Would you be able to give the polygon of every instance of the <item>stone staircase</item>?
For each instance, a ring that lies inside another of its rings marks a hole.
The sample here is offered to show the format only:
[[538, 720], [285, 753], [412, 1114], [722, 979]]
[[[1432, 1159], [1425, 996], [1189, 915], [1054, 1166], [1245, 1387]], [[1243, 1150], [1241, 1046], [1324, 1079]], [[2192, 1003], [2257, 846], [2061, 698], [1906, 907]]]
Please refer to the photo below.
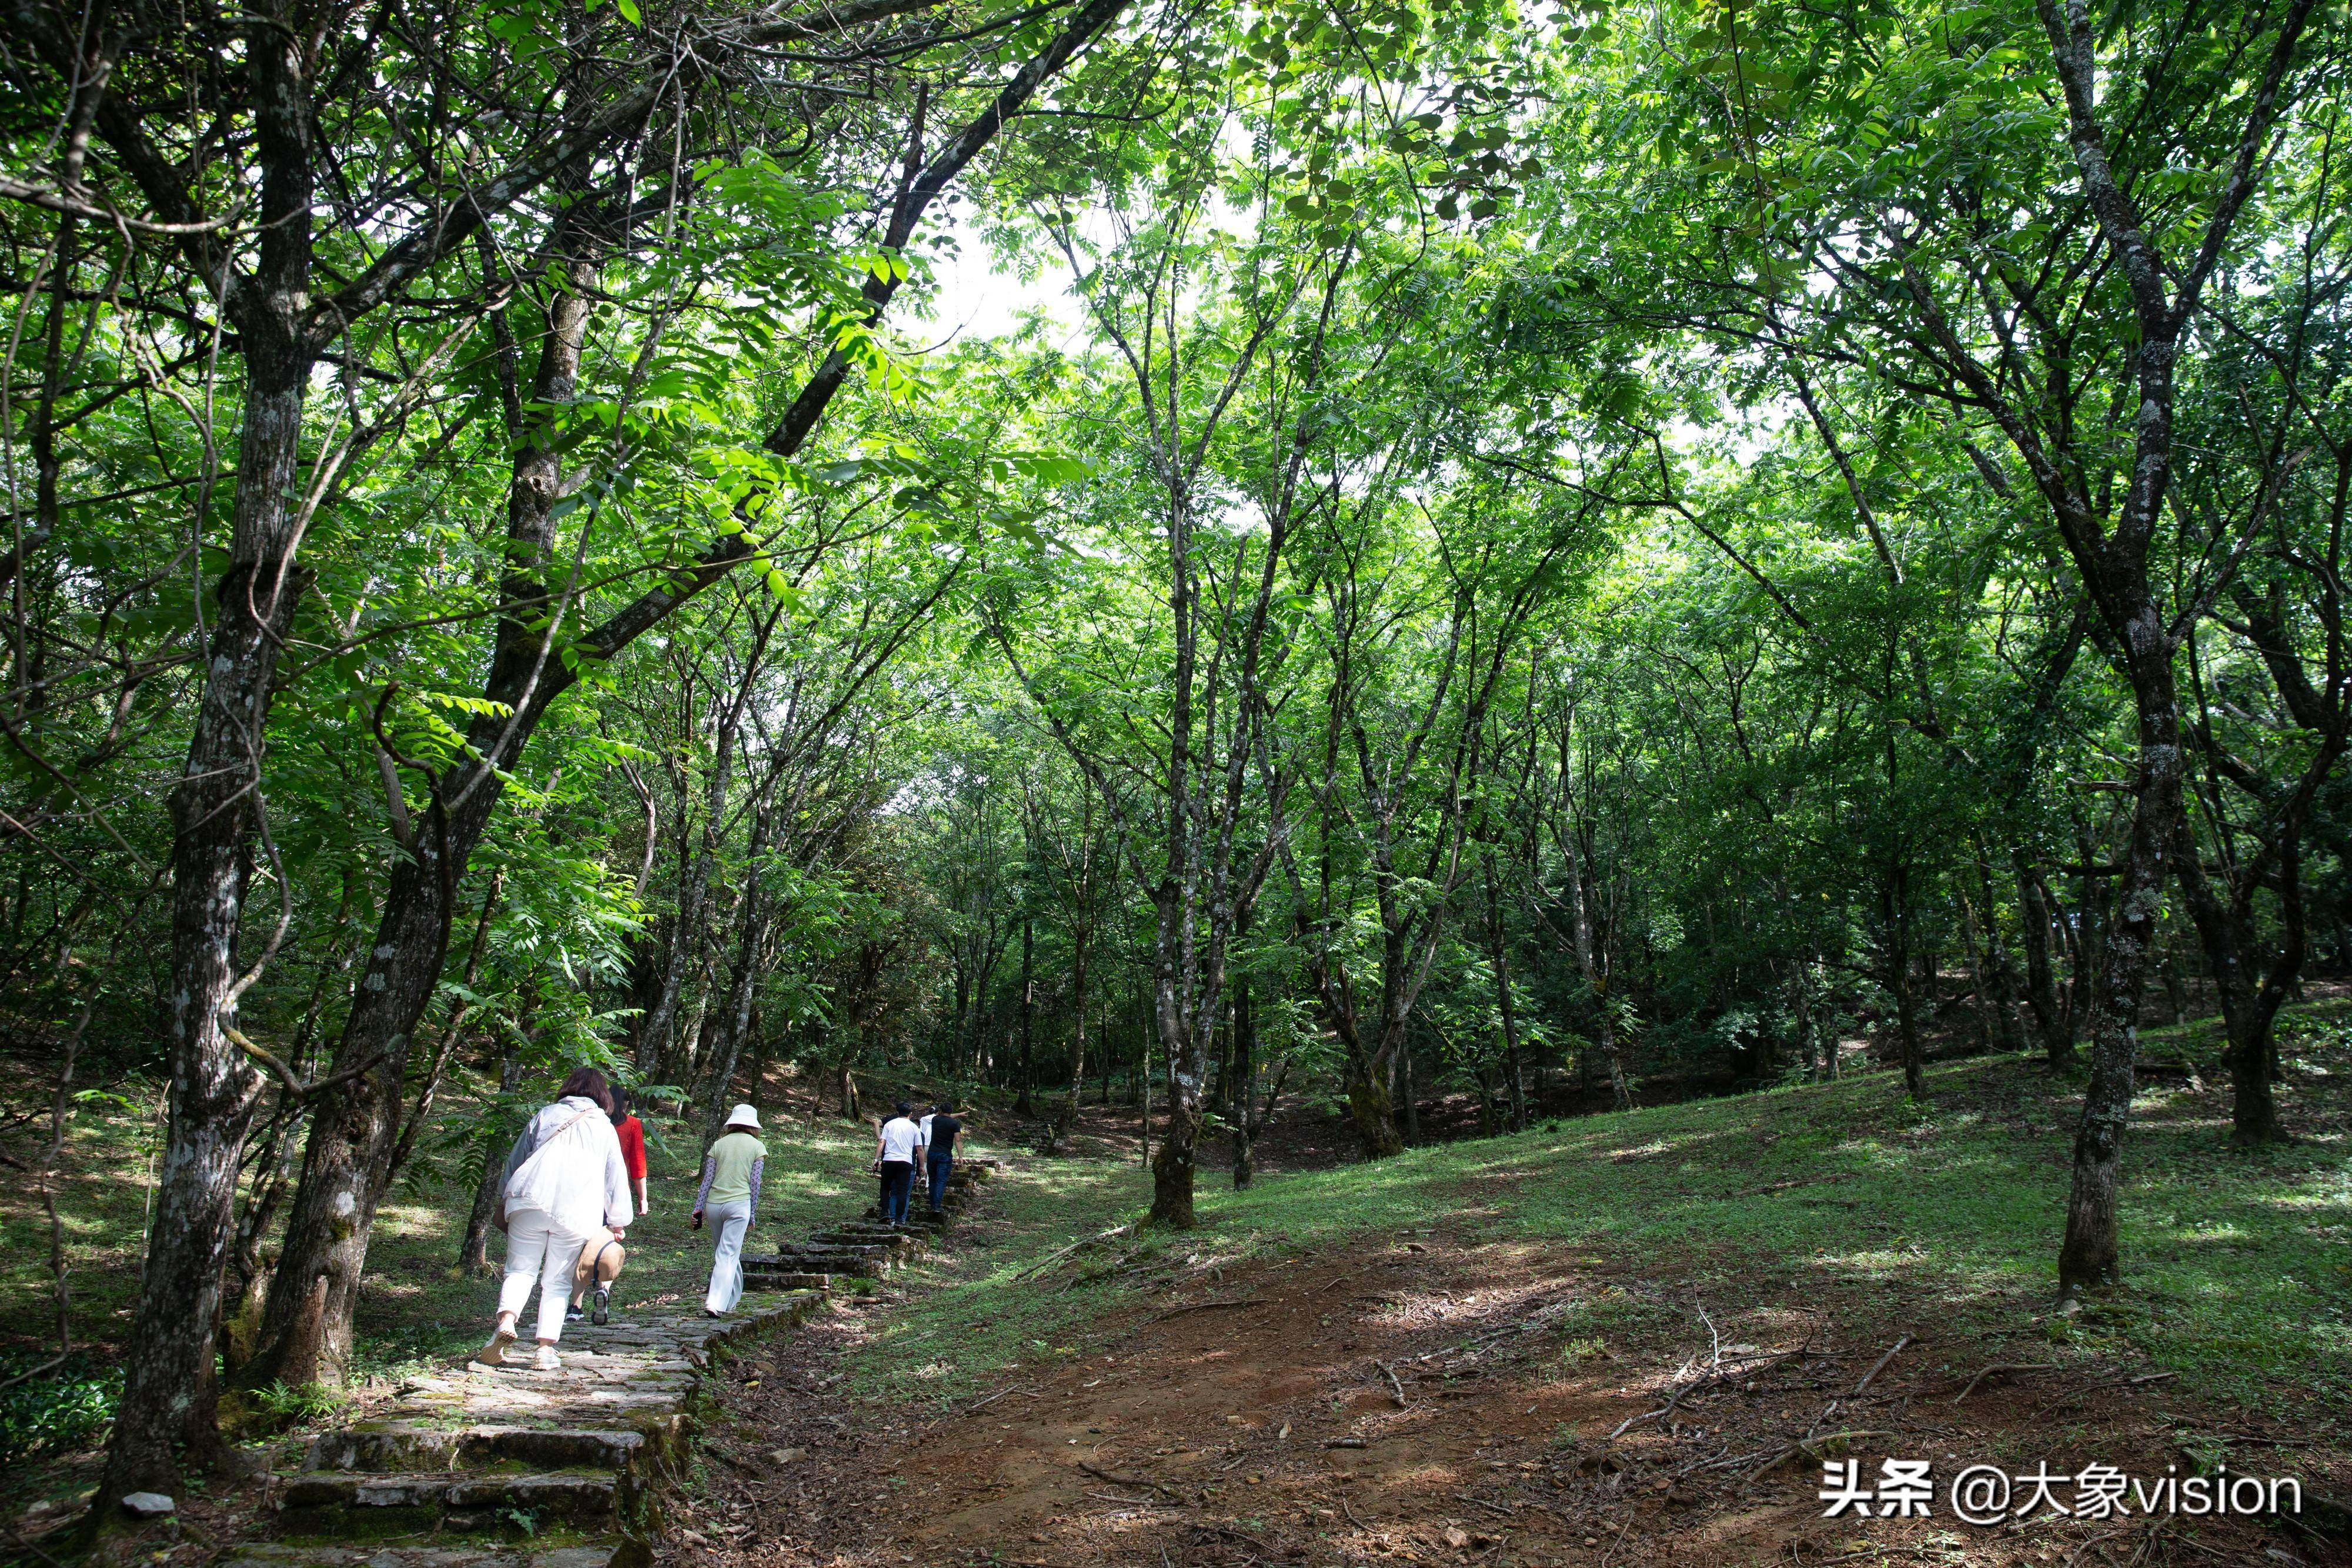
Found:
[[877, 1280], [920, 1255], [931, 1239], [976, 1200], [981, 1186], [1000, 1169], [1000, 1162], [985, 1159], [958, 1160], [952, 1169], [941, 1215], [929, 1214], [919, 1186], [908, 1223], [899, 1225], [881, 1223], [877, 1203], [859, 1218], [812, 1234], [807, 1241], [782, 1245], [773, 1254], [743, 1258], [747, 1289], [794, 1289], [838, 1277]]
[[[917, 1257], [946, 1217], [904, 1227], [881, 1225], [869, 1212], [768, 1255], [745, 1257], [746, 1290], [782, 1294], [726, 1319], [712, 1320], [696, 1309], [625, 1312], [610, 1326], [567, 1325], [559, 1372], [476, 1364], [411, 1380], [383, 1416], [315, 1438], [299, 1474], [272, 1478], [272, 1540], [233, 1546], [220, 1560], [225, 1568], [646, 1568], [659, 1520], [661, 1484], [685, 1473], [705, 1375], [732, 1347], [797, 1324], [824, 1305], [836, 1275], [873, 1280]], [[967, 1208], [995, 1162], [958, 1163], [948, 1201], [950, 1213]]]

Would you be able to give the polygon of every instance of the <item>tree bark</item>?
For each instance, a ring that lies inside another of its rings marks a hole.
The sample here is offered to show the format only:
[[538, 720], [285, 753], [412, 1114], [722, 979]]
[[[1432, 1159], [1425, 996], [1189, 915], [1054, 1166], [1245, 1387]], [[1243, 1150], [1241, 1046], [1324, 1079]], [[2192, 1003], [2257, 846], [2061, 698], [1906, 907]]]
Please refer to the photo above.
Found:
[[2046, 1062], [2053, 1071], [2065, 1071], [2074, 1066], [2075, 1053], [2070, 1016], [2059, 995], [2049, 952], [2053, 914], [2043, 895], [2043, 881], [2020, 855], [2017, 869], [2017, 887], [2028, 973], [2027, 1003], [2041, 1039]]
[[1527, 1118], [1515, 1008], [1496, 871], [1490, 854], [1485, 863], [1489, 955], [1501, 1037], [1503, 1068], [1507, 1077], [1511, 1130], [1517, 1134], [1526, 1131]]
[[1023, 1116], [1034, 1116], [1034, 922], [1024, 912], [1022, 927], [1021, 998], [1019, 1007], [1019, 1061], [1020, 1082], [1015, 1111]]
[[764, 977], [771, 903], [761, 883], [762, 862], [768, 852], [778, 808], [763, 799], [755, 813], [745, 861], [744, 887], [737, 915], [739, 928], [728, 992], [720, 1006], [708, 1068], [702, 1145], [706, 1150], [723, 1132], [730, 1088], [745, 1041], [751, 1037], [759, 983]]
[[1882, 886], [1882, 913], [1887, 940], [1887, 981], [1896, 1009], [1898, 1061], [1905, 1077], [1906, 1093], [1914, 1100], [1925, 1102], [1926, 1094], [1915, 1003], [1911, 984], [1906, 864], [1898, 859], [1893, 863]]
[[2059, 1263], [2062, 1295], [2120, 1282], [2119, 1192], [2122, 1146], [2135, 1086], [2137, 1008], [2147, 963], [2156, 933], [2184, 780], [2169, 639], [2150, 597], [2143, 616], [2134, 622], [2131, 666], [2139, 729], [2140, 767], [2133, 826], [2094, 1012], [2091, 1071], [2074, 1148], [2073, 1180]]
[[169, 1123], [156, 1185], [154, 1214], [97, 1509], [131, 1491], [179, 1492], [180, 1445], [205, 1462], [218, 1451], [215, 1360], [223, 1274], [243, 1148], [262, 1082], [232, 1037], [241, 975], [238, 938], [255, 839], [262, 831], [263, 744], [279, 656], [308, 578], [294, 567], [303, 411], [314, 351], [307, 329], [311, 255], [312, 159], [303, 35], [282, 3], [250, 34], [249, 55], [261, 187], [257, 271], [231, 283], [226, 304], [241, 337], [245, 363], [241, 429], [228, 565], [215, 590], [198, 709], [183, 778], [173, 793], [172, 986], [164, 1020], [170, 1061]]
[[2277, 1115], [2271, 1048], [2273, 1019], [2285, 997], [2284, 988], [2270, 984], [2271, 975], [2256, 976], [2255, 937], [2250, 928], [2252, 911], [2218, 897], [2204, 871], [2197, 844], [2184, 825], [2178, 831], [2175, 860], [2185, 901], [2200, 935], [2225, 1027], [2225, 1058], [2232, 1085], [2232, 1144], [2253, 1147], [2285, 1139]]
[[1256, 1078], [1255, 1019], [1250, 985], [1245, 977], [1237, 983], [1232, 1007], [1231, 1040], [1228, 1077], [1237, 1088], [1238, 1113], [1229, 1115], [1229, 1131], [1233, 1147], [1232, 1181], [1236, 1190], [1249, 1186], [1255, 1176], [1255, 1128], [1253, 1113]]
[[[494, 1226], [498, 1207], [503, 1195], [505, 1172], [499, 1150], [495, 1145], [485, 1148], [483, 1172], [478, 1182], [466, 1228], [457, 1254], [456, 1268], [466, 1276], [486, 1276], [495, 1271], [488, 1256], [488, 1237]], [[499, 1082], [501, 1098], [515, 1094], [522, 1086], [524, 1069], [520, 1042], [511, 1030], [502, 1032]]]

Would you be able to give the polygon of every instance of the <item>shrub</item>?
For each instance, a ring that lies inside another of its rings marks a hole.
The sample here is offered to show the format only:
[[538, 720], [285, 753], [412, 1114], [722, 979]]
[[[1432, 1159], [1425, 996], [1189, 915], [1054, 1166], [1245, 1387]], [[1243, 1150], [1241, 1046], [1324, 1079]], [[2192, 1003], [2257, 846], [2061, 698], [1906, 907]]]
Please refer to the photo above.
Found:
[[[58, 1366], [0, 1391], [0, 1467], [9, 1467], [47, 1456], [84, 1450], [101, 1440], [122, 1389], [123, 1375], [120, 1365], [105, 1365], [78, 1354]], [[0, 1356], [0, 1382], [22, 1375], [48, 1358], [35, 1352]]]

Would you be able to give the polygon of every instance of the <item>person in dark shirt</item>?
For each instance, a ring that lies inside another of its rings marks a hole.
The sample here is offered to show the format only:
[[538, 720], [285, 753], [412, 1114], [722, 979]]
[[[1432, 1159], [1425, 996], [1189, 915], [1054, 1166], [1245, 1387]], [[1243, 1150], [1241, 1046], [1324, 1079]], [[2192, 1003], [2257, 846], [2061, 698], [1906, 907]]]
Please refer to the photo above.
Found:
[[958, 1136], [962, 1130], [962, 1124], [957, 1117], [955, 1102], [950, 1099], [940, 1103], [928, 1121], [929, 1129], [928, 1166], [929, 1207], [934, 1214], [941, 1212], [953, 1165], [953, 1155]]

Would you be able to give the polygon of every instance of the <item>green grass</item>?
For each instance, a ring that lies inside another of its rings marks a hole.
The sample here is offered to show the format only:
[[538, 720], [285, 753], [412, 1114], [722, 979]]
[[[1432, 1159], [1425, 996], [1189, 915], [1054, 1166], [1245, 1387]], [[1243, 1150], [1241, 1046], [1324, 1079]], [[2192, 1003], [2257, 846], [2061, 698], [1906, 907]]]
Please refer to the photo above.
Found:
[[[1433, 1227], [1467, 1242], [1517, 1241], [1609, 1255], [1644, 1272], [1699, 1287], [1766, 1280], [1784, 1297], [1894, 1285], [1906, 1302], [2009, 1332], [2027, 1329], [2088, 1351], [2136, 1347], [2191, 1391], [2333, 1427], [2352, 1412], [2352, 1037], [2346, 1010], [2321, 1007], [2292, 1014], [2283, 1110], [2299, 1142], [2250, 1154], [2228, 1146], [2227, 1096], [2206, 1026], [2155, 1032], [2153, 1054], [2201, 1063], [2206, 1088], [2157, 1082], [2138, 1096], [2126, 1149], [2124, 1240], [2127, 1288], [2072, 1320], [2049, 1316], [2078, 1092], [2028, 1059], [1980, 1059], [1930, 1070], [1930, 1108], [1910, 1105], [1893, 1074], [1559, 1123], [1528, 1134], [1418, 1149], [1381, 1164], [1265, 1178], [1246, 1194], [1202, 1184], [1200, 1232], [1154, 1242], [1179, 1254], [1269, 1255]], [[1007, 1368], [1094, 1348], [1094, 1320], [1132, 1299], [1102, 1283], [1064, 1291], [1067, 1270], [1024, 1281], [1021, 1273], [1070, 1238], [1138, 1214], [1149, 1192], [1133, 1166], [1006, 1181], [1006, 1236], [982, 1258], [943, 1263], [859, 1360], [864, 1392], [915, 1399], [958, 1394]]]

